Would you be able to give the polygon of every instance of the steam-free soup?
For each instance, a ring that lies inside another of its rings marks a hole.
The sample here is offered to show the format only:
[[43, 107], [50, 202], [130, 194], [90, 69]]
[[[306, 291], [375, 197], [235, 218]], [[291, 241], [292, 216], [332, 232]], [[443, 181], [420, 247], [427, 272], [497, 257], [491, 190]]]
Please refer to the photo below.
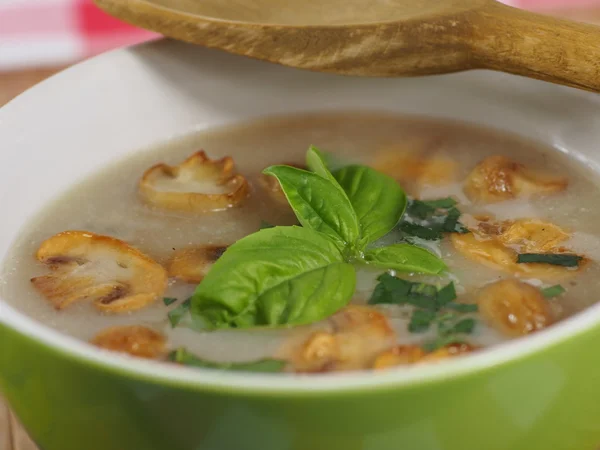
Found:
[[201, 133], [135, 154], [103, 169], [47, 206], [22, 234], [6, 261], [1, 295], [13, 306], [46, 325], [107, 350], [178, 364], [233, 370], [312, 373], [389, 368], [428, 363], [479, 351], [504, 341], [539, 332], [594, 303], [600, 287], [600, 272], [595, 262], [600, 252], [598, 229], [600, 194], [593, 171], [571, 156], [510, 135], [460, 124], [376, 113], [331, 113], [270, 119]]

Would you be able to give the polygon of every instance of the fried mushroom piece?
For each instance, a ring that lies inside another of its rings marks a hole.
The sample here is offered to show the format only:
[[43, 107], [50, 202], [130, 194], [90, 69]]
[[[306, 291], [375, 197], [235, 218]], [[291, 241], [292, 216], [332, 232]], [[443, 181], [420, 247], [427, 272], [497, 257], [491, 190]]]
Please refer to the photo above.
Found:
[[464, 192], [469, 199], [476, 203], [495, 203], [519, 197], [528, 197], [534, 195], [538, 195], [555, 193], [566, 189], [568, 182], [566, 177], [553, 176], [529, 169], [522, 164], [515, 162], [504, 156], [497, 155], [487, 157], [476, 166], [467, 177], [464, 186]]
[[[270, 196], [274, 200], [279, 203], [283, 205], [288, 205], [288, 202], [283, 191], [279, 182], [276, 177], [269, 175], [265, 174], [261, 174], [259, 180], [260, 183], [263, 188]], [[281, 164], [305, 170], [308, 168], [304, 165], [295, 163], [283, 163]]]
[[313, 373], [318, 372], [332, 372], [363, 369], [370, 368], [378, 354], [392, 346], [396, 335], [384, 315], [372, 308], [354, 305], [350, 305], [337, 312], [328, 321], [331, 331], [315, 331], [297, 348], [293, 352], [290, 359], [295, 372]]
[[66, 231], [55, 235], [43, 242], [37, 251], [36, 258], [50, 269], [50, 274], [30, 279], [35, 288], [40, 292], [53, 304], [56, 309], [61, 310], [78, 301], [91, 300], [98, 309], [104, 312], [117, 313], [137, 310], [146, 306], [162, 295], [167, 285], [167, 273], [160, 265], [144, 254], [123, 241], [110, 237], [84, 231]]
[[221, 257], [228, 247], [224, 245], [202, 245], [178, 250], [174, 252], [167, 262], [166, 267], [169, 277], [173, 277], [189, 283], [197, 283], [201, 282], [217, 259]]
[[552, 252], [559, 248], [559, 244], [569, 239], [570, 235], [558, 226], [549, 222], [545, 222], [537, 219], [521, 219], [514, 221], [508, 221], [504, 222], [497, 238], [505, 245], [517, 248], [520, 253], [543, 253]]
[[166, 351], [166, 338], [164, 335], [144, 326], [130, 325], [125, 326], [118, 326], [107, 328], [96, 335], [91, 341], [92, 344], [100, 348], [116, 352], [126, 353], [133, 356], [150, 359], [157, 359], [165, 355]]
[[458, 343], [454, 343], [448, 344], [432, 352], [427, 354], [420, 362], [426, 363], [429, 362], [438, 362], [450, 358], [463, 355], [477, 350], [477, 347], [467, 343], [462, 342]]
[[378, 355], [373, 364], [373, 369], [378, 370], [386, 369], [402, 365], [410, 365], [421, 361], [426, 355], [425, 351], [420, 347], [416, 345], [398, 345]]
[[553, 323], [551, 312], [546, 300], [538, 288], [514, 279], [508, 279], [496, 282], [483, 287], [477, 296], [477, 301], [481, 315], [490, 325], [505, 335], [511, 337], [523, 336], [545, 328]]
[[468, 258], [494, 269], [501, 270], [522, 277], [538, 278], [544, 280], [558, 280], [568, 278], [576, 274], [589, 261], [583, 258], [577, 269], [539, 263], [517, 263], [518, 253], [560, 253], [569, 252], [566, 248], [559, 246], [571, 236], [559, 227], [551, 223], [536, 219], [523, 219], [495, 222], [488, 219], [470, 227], [471, 233], [460, 234], [456, 233], [452, 234], [450, 238], [455, 249]]
[[438, 362], [453, 357], [458, 356], [475, 351], [478, 348], [470, 344], [461, 342], [448, 344], [427, 354], [421, 347], [414, 345], [398, 345], [378, 355], [373, 365], [373, 369], [377, 370], [388, 369], [393, 367], [411, 365], [425, 363]]
[[421, 188], [429, 186], [441, 186], [449, 184], [456, 180], [458, 168], [458, 164], [450, 158], [432, 152], [401, 149], [393, 149], [377, 154], [371, 166], [375, 169], [395, 179], [401, 184], [410, 188], [415, 195]]
[[235, 174], [234, 162], [230, 156], [217, 160], [212, 160], [207, 157], [204, 151], [199, 151], [190, 156], [178, 166], [170, 166], [163, 163], [155, 165], [146, 171], [139, 182], [138, 189], [141, 198], [150, 205], [165, 209], [189, 212], [203, 212], [223, 210], [239, 204], [246, 198], [249, 192], [249, 186], [247, 180], [241, 174]]

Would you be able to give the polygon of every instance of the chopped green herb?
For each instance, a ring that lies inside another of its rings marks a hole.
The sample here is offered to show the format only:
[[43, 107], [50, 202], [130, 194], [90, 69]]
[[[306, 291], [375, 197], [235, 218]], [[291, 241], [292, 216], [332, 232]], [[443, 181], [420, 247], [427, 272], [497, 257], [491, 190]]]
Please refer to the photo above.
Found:
[[517, 258], [517, 263], [542, 263], [567, 267], [577, 267], [583, 258], [579, 255], [562, 253], [558, 254], [550, 253], [526, 253], [522, 254], [519, 254]]
[[449, 303], [457, 298], [455, 287], [453, 281], [442, 288], [437, 292], [437, 296], [436, 301], [438, 308], [444, 307]]
[[398, 227], [404, 234], [429, 240], [438, 240], [442, 239], [444, 233], [465, 233], [470, 231], [460, 223], [459, 220], [461, 213], [456, 206], [457, 202], [453, 198], [449, 197], [440, 199], [424, 201], [414, 199], [410, 200], [403, 220], [399, 223]]
[[275, 226], [263, 220], [261, 220], [260, 229], [266, 229], [275, 227]]
[[408, 330], [413, 333], [423, 332], [427, 330], [436, 317], [436, 312], [431, 310], [417, 309], [412, 314], [410, 322], [408, 326]]
[[446, 308], [448, 308], [452, 309], [458, 312], [466, 313], [473, 312], [477, 312], [478, 310], [478, 305], [476, 304], [458, 303], [454, 302], [450, 302], [445, 305]]
[[413, 282], [392, 276], [388, 273], [384, 273], [377, 278], [378, 282], [369, 301], [370, 304], [379, 304], [383, 303], [396, 304], [410, 304], [422, 308], [433, 310], [437, 310], [457, 297], [454, 285], [452, 282], [438, 290], [436, 286], [425, 283], [417, 282]]
[[439, 317], [435, 321], [437, 324], [438, 337], [432, 341], [425, 343], [422, 347], [427, 351], [432, 351], [450, 344], [461, 343], [467, 342], [461, 334], [469, 334], [473, 332], [476, 322], [474, 318], [465, 318], [455, 323], [456, 318], [455, 314], [450, 313]]
[[[412, 314], [408, 327], [409, 331], [415, 333], [427, 331], [433, 323], [437, 323], [438, 335], [467, 334], [472, 332], [475, 325], [475, 320], [471, 318], [459, 320], [460, 316], [456, 313], [467, 313], [477, 311], [477, 305], [471, 304], [462, 304], [454, 302], [457, 297], [456, 291], [453, 281], [439, 289], [433, 285], [405, 280], [393, 276], [388, 273], [384, 273], [377, 278], [378, 282], [369, 301], [370, 304], [409, 304], [416, 307]], [[446, 308], [454, 310], [454, 312], [439, 313]]]
[[550, 298], [558, 296], [564, 293], [566, 289], [561, 286], [561, 285], [557, 284], [546, 288], [541, 289], [542, 295], [547, 298]]
[[403, 221], [399, 225], [399, 229], [406, 234], [410, 236], [416, 237], [427, 240], [439, 240], [443, 237], [441, 232], [435, 229], [413, 223]]
[[168, 312], [168, 317], [172, 328], [176, 328], [185, 315], [190, 310], [191, 304], [191, 298], [189, 298], [183, 302], [175, 308]]
[[449, 209], [455, 206], [457, 202], [454, 198], [450, 197], [433, 200], [420, 201], [420, 203], [427, 205], [435, 209]]
[[182, 347], [174, 351], [169, 354], [169, 360], [179, 364], [194, 367], [214, 369], [234, 371], [259, 372], [280, 372], [284, 369], [286, 362], [281, 360], [271, 359], [264, 359], [255, 361], [239, 363], [228, 362], [224, 363], [209, 361], [199, 358]]
[[456, 323], [453, 327], [448, 330], [447, 334], [459, 334], [461, 333], [468, 334], [472, 333], [476, 323], [474, 318], [465, 318]]
[[177, 298], [171, 297], [164, 297], [163, 300], [164, 305], [167, 306], [168, 306], [176, 302], [177, 300]]

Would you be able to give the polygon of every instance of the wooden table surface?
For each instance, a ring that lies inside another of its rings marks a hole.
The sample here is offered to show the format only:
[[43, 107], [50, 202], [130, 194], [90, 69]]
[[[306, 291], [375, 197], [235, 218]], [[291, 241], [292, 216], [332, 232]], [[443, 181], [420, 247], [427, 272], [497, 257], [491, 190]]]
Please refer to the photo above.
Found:
[[[61, 68], [53, 68], [49, 69], [37, 69], [5, 73], [0, 72], [0, 107], [26, 89], [58, 71]], [[33, 444], [16, 420], [0, 397], [0, 450], [37, 450], [36, 446]], [[591, 22], [600, 24], [600, 8], [596, 11], [574, 12], [561, 12], [561, 16], [569, 16], [576, 20]]]

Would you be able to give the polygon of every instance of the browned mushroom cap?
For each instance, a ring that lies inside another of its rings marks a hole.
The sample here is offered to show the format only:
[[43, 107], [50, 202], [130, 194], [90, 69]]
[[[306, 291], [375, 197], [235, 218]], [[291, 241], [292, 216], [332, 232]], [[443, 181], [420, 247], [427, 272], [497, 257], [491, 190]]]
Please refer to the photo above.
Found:
[[420, 347], [416, 345], [398, 345], [378, 355], [372, 367], [376, 370], [380, 370], [403, 365], [410, 365], [421, 361], [426, 355], [425, 351]]
[[570, 237], [568, 233], [552, 223], [536, 219], [520, 219], [515, 221], [506, 221], [496, 222], [488, 220], [480, 223], [471, 228], [471, 233], [460, 234], [456, 233], [451, 235], [451, 242], [458, 251], [468, 258], [494, 269], [505, 271], [517, 276], [535, 278], [546, 280], [559, 280], [574, 276], [590, 261], [584, 258], [577, 268], [572, 268], [536, 263], [517, 263], [517, 257], [519, 253], [560, 253], [568, 250], [558, 245]]
[[[271, 197], [272, 198], [279, 203], [287, 205], [288, 202], [283, 191], [279, 182], [276, 177], [269, 175], [265, 174], [261, 174], [259, 181], [262, 186]], [[283, 163], [281, 164], [302, 169], [306, 169], [308, 168], [304, 165], [293, 163]]]
[[542, 253], [555, 251], [560, 248], [560, 244], [569, 239], [570, 235], [558, 226], [549, 222], [536, 219], [521, 219], [513, 221], [506, 221], [502, 223], [502, 227], [498, 235], [498, 239], [504, 244], [518, 249], [519, 253]]
[[226, 250], [228, 246], [218, 245], [204, 245], [176, 250], [166, 264], [169, 277], [174, 277], [189, 283], [199, 283], [208, 272], [212, 265]]
[[234, 174], [234, 163], [232, 157], [227, 157], [214, 161], [209, 159], [203, 150], [188, 157], [180, 166], [169, 166], [163, 163], [155, 165], [145, 172], [139, 183], [138, 190], [143, 200], [151, 205], [166, 209], [190, 212], [203, 212], [221, 210], [240, 204], [247, 196], [250, 189], [246, 180], [241, 174]]
[[418, 362], [426, 363], [431, 362], [438, 362], [450, 358], [463, 355], [477, 350], [477, 347], [470, 344], [460, 342], [462, 343], [452, 343], [444, 346], [428, 354]]
[[389, 324], [385, 316], [371, 307], [351, 305], [344, 308], [332, 316], [329, 320], [331, 331], [318, 331], [311, 334], [298, 348], [293, 351], [290, 359], [293, 367], [298, 372], [329, 372], [370, 368], [378, 354], [392, 346], [395, 338], [395, 333]]
[[36, 258], [51, 270], [50, 274], [33, 278], [31, 283], [60, 310], [79, 300], [92, 300], [97, 308], [106, 312], [123, 312], [137, 310], [149, 304], [164, 293], [167, 285], [167, 273], [161, 266], [140, 251], [117, 239], [84, 231], [65, 231], [45, 240], [37, 251]]
[[439, 143], [437, 138], [429, 140], [415, 140], [398, 148], [394, 147], [387, 149], [376, 154], [371, 166], [375, 169], [394, 178], [405, 188], [410, 188], [412, 194], [417, 194], [420, 189], [429, 186], [441, 186], [449, 184], [455, 181], [457, 177], [458, 165], [453, 159], [438, 153], [434, 150]]
[[551, 312], [546, 300], [538, 288], [511, 278], [490, 284], [481, 289], [477, 297], [480, 313], [489, 324], [507, 336], [516, 337], [528, 334], [545, 328], [553, 323]]
[[158, 359], [166, 353], [166, 337], [160, 333], [143, 326], [130, 325], [128, 326], [117, 326], [108, 328], [102, 331], [91, 340], [91, 344], [104, 349], [128, 354], [133, 356], [151, 359]]
[[473, 202], [482, 203], [493, 203], [520, 197], [555, 193], [566, 189], [568, 182], [568, 178], [553, 176], [531, 170], [520, 164], [504, 156], [497, 155], [487, 157], [476, 166], [467, 177], [464, 186], [464, 192]]

